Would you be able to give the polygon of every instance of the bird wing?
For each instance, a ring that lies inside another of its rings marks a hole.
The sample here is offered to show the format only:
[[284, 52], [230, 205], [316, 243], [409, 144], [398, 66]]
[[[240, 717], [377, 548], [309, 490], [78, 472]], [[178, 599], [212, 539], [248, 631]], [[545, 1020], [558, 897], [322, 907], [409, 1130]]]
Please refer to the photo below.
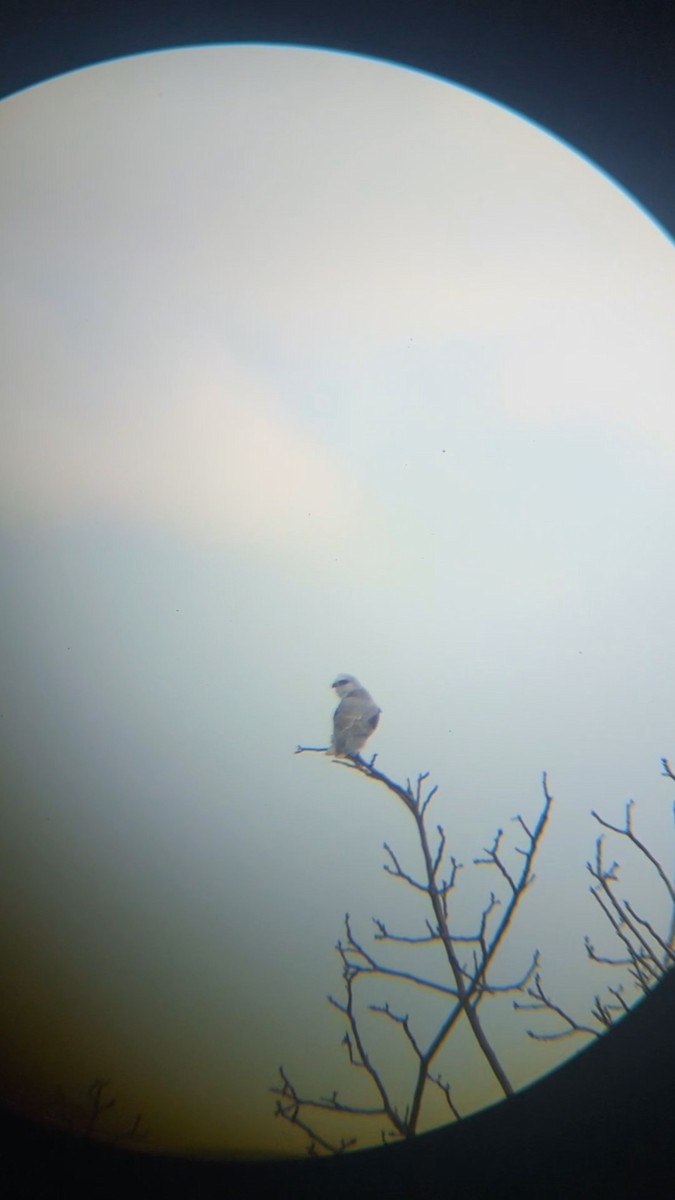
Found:
[[337, 748], [344, 746], [345, 742], [352, 738], [362, 739], [361, 744], [373, 733], [379, 721], [380, 710], [365, 689], [358, 689], [342, 699], [334, 714], [334, 740]]

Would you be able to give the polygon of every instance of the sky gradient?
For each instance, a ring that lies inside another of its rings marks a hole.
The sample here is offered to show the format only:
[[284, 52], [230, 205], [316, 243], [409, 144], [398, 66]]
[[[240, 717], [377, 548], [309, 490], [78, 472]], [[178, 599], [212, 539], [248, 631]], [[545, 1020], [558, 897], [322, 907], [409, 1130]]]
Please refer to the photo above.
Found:
[[[1, 663], [0, 744], [8, 860], [3, 870], [2, 939], [6, 976], [0, 1012], [8, 1094], [32, 1110], [55, 1111], [57, 1089], [75, 1097], [96, 1077], [110, 1078], [121, 1122], [142, 1110], [152, 1149], [302, 1153], [302, 1140], [273, 1116], [272, 1086], [281, 1062], [305, 1095], [349, 1091], [340, 1020], [324, 999], [341, 988], [335, 944], [346, 910], [365, 939], [373, 914], [410, 929], [410, 899], [382, 870], [384, 840], [415, 864], [409, 821], [390, 796], [319, 757], [294, 757], [295, 745], [328, 743], [336, 673], [356, 673], [383, 709], [373, 746], [380, 768], [398, 780], [429, 770], [452, 851], [468, 865], [516, 813], [536, 819], [544, 769], [557, 802], [530, 894], [497, 969], [517, 974], [539, 945], [550, 992], [585, 1018], [604, 977], [586, 963], [583, 934], [611, 948], [586, 887], [596, 830], [590, 809], [618, 822], [632, 796], [642, 837], [672, 861], [672, 784], [659, 776], [659, 758], [675, 754], [672, 598], [675, 587], [674, 253], [663, 232], [608, 179], [546, 133], [487, 101], [438, 80], [361, 58], [271, 47], [236, 46], [175, 52], [118, 61], [58, 79], [0, 104], [3, 432], [0, 448]], [[519, 1087], [578, 1047], [530, 1042], [524, 1017], [495, 1002], [488, 1023]], [[461, 1034], [443, 1064], [464, 1115], [499, 1098]], [[470, 925], [491, 885], [467, 868], [456, 919]], [[626, 862], [626, 886], [667, 926], [665, 897]], [[370, 1030], [404, 1095], [407, 1065], [379, 1024]]]

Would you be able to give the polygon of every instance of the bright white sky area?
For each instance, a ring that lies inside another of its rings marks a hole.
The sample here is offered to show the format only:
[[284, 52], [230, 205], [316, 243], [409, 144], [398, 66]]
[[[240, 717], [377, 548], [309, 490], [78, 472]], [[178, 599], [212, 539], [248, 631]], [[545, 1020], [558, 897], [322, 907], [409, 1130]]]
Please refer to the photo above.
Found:
[[[411, 819], [392, 795], [319, 756], [294, 756], [295, 745], [328, 743], [336, 673], [357, 674], [383, 709], [371, 750], [395, 780], [430, 771], [450, 850], [467, 865], [453, 909], [454, 928], [472, 927], [495, 879], [469, 865], [503, 826], [513, 846], [515, 813], [535, 822], [545, 769], [556, 801], [533, 885], [495, 969], [494, 982], [519, 974], [539, 946], [547, 991], [587, 1024], [594, 995], [618, 978], [587, 962], [582, 936], [618, 953], [590, 895], [586, 867], [598, 832], [591, 809], [620, 824], [627, 799], [636, 800], [635, 828], [672, 871], [672, 782], [660, 776], [660, 757], [675, 755], [672, 601], [675, 593], [675, 254], [661, 229], [606, 177], [540, 129], [474, 94], [392, 65], [303, 49], [237, 46], [163, 53], [100, 65], [19, 94], [0, 105], [2, 344], [0, 722], [6, 855], [2, 873], [2, 1032], [8, 1096], [32, 1111], [57, 1112], [59, 1090], [74, 1101], [97, 1076], [109, 1079], [119, 1125], [141, 1110], [150, 1148], [233, 1153], [305, 1153], [302, 1137], [272, 1114], [280, 1062], [304, 1095], [356, 1096], [329, 993], [342, 995], [336, 943], [345, 911], [369, 946], [372, 915], [405, 933], [424, 932], [419, 905], [382, 868], [386, 840], [411, 872], [420, 864]], [[513, 1013], [508, 997], [484, 1005], [490, 1035], [518, 1087], [587, 1043], [532, 1043], [526, 1028], [559, 1029], [554, 1020]], [[439, 1065], [464, 1116], [501, 1096], [474, 1047], [460, 1034]], [[630, 896], [662, 931], [669, 925], [666, 892], [632, 869], [625, 845], [611, 844]], [[373, 1017], [369, 1029], [403, 1108], [411, 1069], [405, 1047]], [[382, 987], [372, 997], [433, 1025], [428, 1003]], [[358, 1135], [379, 1143], [378, 1123]], [[426, 1126], [446, 1120], [432, 1105]]]

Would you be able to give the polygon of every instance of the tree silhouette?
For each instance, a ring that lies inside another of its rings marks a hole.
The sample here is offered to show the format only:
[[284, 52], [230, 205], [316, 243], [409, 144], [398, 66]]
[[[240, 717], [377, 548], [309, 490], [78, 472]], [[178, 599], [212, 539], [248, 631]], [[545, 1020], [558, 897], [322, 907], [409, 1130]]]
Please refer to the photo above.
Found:
[[[675, 877], [669, 877], [659, 860], [635, 832], [633, 823], [634, 801], [628, 800], [623, 825], [616, 825], [606, 820], [593, 810], [592, 817], [606, 832], [597, 837], [594, 858], [585, 865], [593, 881], [589, 889], [621, 947], [620, 956], [600, 954], [587, 934], [584, 943], [589, 960], [598, 965], [623, 972], [626, 981], [607, 987], [607, 997], [596, 994], [591, 1010], [592, 1025], [578, 1020], [551, 999], [544, 990], [541, 973], [536, 972], [532, 986], [527, 988], [528, 1002], [513, 1001], [516, 1009], [551, 1013], [562, 1022], [562, 1029], [541, 1033], [528, 1028], [528, 1036], [537, 1041], [556, 1041], [579, 1034], [597, 1038], [618, 1019], [630, 1011], [629, 995], [634, 1000], [651, 989], [675, 963]], [[628, 899], [620, 895], [620, 867], [618, 861], [606, 862], [606, 844], [608, 833], [623, 840], [640, 861], [648, 864], [654, 877], [661, 881], [669, 900], [668, 931], [659, 932], [654, 921], [649, 919]], [[675, 773], [665, 757], [661, 762], [662, 774], [675, 782]], [[675, 823], [675, 802], [672, 815]]]
[[[345, 998], [328, 1000], [342, 1014], [346, 1027], [342, 1041], [353, 1069], [368, 1082], [373, 1104], [343, 1103], [336, 1092], [316, 1099], [301, 1095], [283, 1067], [279, 1068], [280, 1084], [270, 1090], [278, 1097], [274, 1113], [303, 1132], [309, 1140], [309, 1153], [341, 1153], [357, 1143], [354, 1137], [337, 1141], [316, 1128], [315, 1117], [340, 1114], [380, 1121], [382, 1141], [412, 1137], [418, 1132], [423, 1104], [431, 1090], [443, 1096], [448, 1114], [458, 1120], [460, 1113], [450, 1085], [437, 1070], [437, 1059], [460, 1024], [468, 1026], [473, 1044], [486, 1063], [501, 1094], [508, 1096], [514, 1091], [503, 1064], [484, 1027], [481, 1010], [487, 999], [526, 991], [540, 964], [539, 950], [535, 950], [519, 978], [494, 982], [492, 969], [524, 895], [534, 881], [533, 864], [544, 834], [553, 802], [543, 775], [543, 804], [533, 827], [520, 815], [513, 818], [521, 844], [508, 849], [503, 829], [498, 830], [492, 843], [472, 863], [478, 868], [489, 868], [497, 878], [468, 932], [455, 929], [457, 882], [463, 867], [449, 850], [445, 830], [439, 823], [431, 836], [426, 823], [438, 789], [427, 784], [428, 773], [419, 774], [415, 785], [397, 783], [375, 767], [376, 755], [368, 762], [358, 756], [333, 760], [339, 766], [357, 772], [396, 795], [412, 818], [424, 865], [420, 879], [404, 868], [399, 857], [386, 842], [384, 871], [424, 898], [430, 908], [423, 931], [413, 936], [392, 932], [383, 920], [373, 917], [375, 942], [435, 949], [442, 979], [412, 970], [396, 970], [383, 962], [355, 936], [349, 913], [345, 918], [345, 934], [336, 947], [341, 963]], [[366, 1005], [368, 1010], [398, 1030], [415, 1064], [414, 1083], [404, 1108], [395, 1103], [392, 1086], [369, 1047], [356, 996], [366, 979], [405, 985], [442, 999], [442, 1012], [432, 1037], [422, 1040], [408, 1013], [395, 1011], [389, 1001]], [[325, 752], [325, 748], [298, 747], [296, 753]]]
[[138, 1112], [129, 1125], [111, 1124], [107, 1117], [117, 1105], [117, 1099], [106, 1092], [111, 1082], [107, 1079], [99, 1077], [93, 1080], [77, 1099], [70, 1099], [60, 1089], [58, 1093], [59, 1106], [63, 1114], [63, 1121], [69, 1131], [77, 1136], [88, 1139], [119, 1143], [134, 1143], [146, 1140], [148, 1133], [148, 1129], [143, 1127], [142, 1114]]

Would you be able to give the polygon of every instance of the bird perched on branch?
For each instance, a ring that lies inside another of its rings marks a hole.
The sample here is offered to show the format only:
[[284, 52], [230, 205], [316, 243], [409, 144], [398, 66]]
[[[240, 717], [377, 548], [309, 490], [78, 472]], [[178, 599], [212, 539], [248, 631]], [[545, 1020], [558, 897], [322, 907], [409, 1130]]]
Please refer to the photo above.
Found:
[[329, 753], [339, 757], [355, 757], [375, 730], [378, 724], [381, 711], [367, 691], [353, 675], [342, 674], [338, 676], [332, 686], [340, 698], [340, 702], [334, 714], [334, 731]]

